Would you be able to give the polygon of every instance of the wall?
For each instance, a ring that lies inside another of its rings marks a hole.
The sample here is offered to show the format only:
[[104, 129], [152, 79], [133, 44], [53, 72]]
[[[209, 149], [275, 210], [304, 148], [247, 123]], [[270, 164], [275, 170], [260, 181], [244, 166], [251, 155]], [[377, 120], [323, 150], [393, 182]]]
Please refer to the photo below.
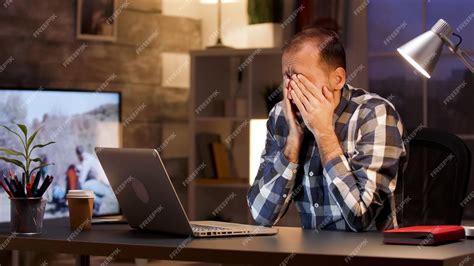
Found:
[[[192, 49], [199, 49], [201, 45], [201, 23], [198, 19], [163, 15], [161, 0], [118, 0], [118, 8], [122, 10], [118, 17], [118, 34], [116, 42], [88, 41], [76, 39], [76, 9], [77, 1], [65, 0], [50, 0], [14, 1], [0, 1], [0, 63], [13, 57], [13, 61], [0, 72], [0, 87], [23, 88], [39, 88], [84, 89], [94, 91], [100, 89], [122, 92], [122, 119], [130, 122], [123, 125], [123, 147], [134, 147], [161, 148], [165, 156], [165, 163], [171, 176], [179, 183], [187, 176], [187, 168], [181, 166], [187, 164], [186, 152], [182, 148], [182, 139], [187, 139], [186, 130], [188, 109], [189, 81], [186, 81], [187, 67], [186, 55]], [[62, 63], [77, 50], [79, 55], [65, 67]], [[50, 23], [36, 37], [32, 35], [47, 21]], [[182, 191], [178, 191], [182, 195], [186, 194]]]
[[[355, 16], [353, 12], [366, 1], [364, 0], [354, 0], [347, 3], [348, 7], [347, 28], [344, 29], [347, 35], [346, 39], [347, 69], [348, 76], [352, 74], [353, 78], [351, 81], [352, 86], [368, 89], [368, 83], [367, 40], [368, 36], [367, 29], [367, 9], [362, 9]], [[198, 0], [186, 0], [179, 4], [174, 0], [163, 0], [163, 13], [168, 15], [175, 16], [196, 18], [201, 20], [202, 28], [201, 34], [202, 44], [202, 48], [215, 44], [216, 40], [217, 20], [217, 4], [203, 4]], [[224, 44], [236, 48], [248, 48], [248, 27], [247, 0], [239, 0], [223, 4], [222, 7], [222, 39]], [[284, 13], [283, 18], [286, 19], [298, 8], [293, 0], [284, 0]], [[284, 28], [283, 35], [284, 41], [289, 39], [293, 33], [294, 21]]]
[[[134, 119], [123, 128], [123, 147], [159, 147], [169, 136], [163, 135], [163, 131], [170, 131], [169, 127], [179, 129], [187, 120], [187, 104], [189, 87], [179, 80], [185, 69], [175, 67], [163, 74], [164, 62], [181, 62], [172, 55], [179, 54], [187, 54], [189, 50], [201, 48], [200, 22], [195, 19], [162, 15], [161, 1], [128, 1], [118, 1], [118, 5], [122, 12], [118, 15], [118, 37], [116, 42], [109, 42], [77, 40], [75, 31], [76, 23], [76, 1], [57, 0], [43, 1], [14, 1], [6, 7], [2, 4], [0, 8], [0, 61], [2, 62], [11, 57], [15, 59], [0, 74], [0, 87], [56, 88], [97, 90], [104, 83], [111, 82], [104, 89], [122, 92], [122, 117], [125, 121], [137, 110], [141, 110]], [[76, 51], [82, 51], [67, 67], [63, 66], [64, 61]], [[50, 24], [35, 38], [33, 34], [49, 18]], [[173, 150], [177, 143], [170, 142], [168, 149]]]

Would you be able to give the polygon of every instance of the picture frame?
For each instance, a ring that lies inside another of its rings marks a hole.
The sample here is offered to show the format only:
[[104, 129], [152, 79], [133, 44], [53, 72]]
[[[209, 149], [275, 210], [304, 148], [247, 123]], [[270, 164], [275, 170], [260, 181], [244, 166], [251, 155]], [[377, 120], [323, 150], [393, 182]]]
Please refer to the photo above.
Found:
[[117, 17], [116, 10], [118, 0], [78, 0], [77, 3], [76, 28], [76, 33], [77, 39], [115, 42], [117, 38]]

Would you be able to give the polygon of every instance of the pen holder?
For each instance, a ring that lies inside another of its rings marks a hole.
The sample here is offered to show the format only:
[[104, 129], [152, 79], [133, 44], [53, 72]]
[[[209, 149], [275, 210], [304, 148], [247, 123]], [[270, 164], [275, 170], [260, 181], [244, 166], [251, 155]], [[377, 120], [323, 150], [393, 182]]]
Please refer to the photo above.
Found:
[[11, 214], [11, 229], [13, 233], [20, 235], [30, 235], [41, 234], [42, 228], [43, 227], [44, 213], [46, 204], [46, 200], [40, 197], [34, 198], [10, 198], [11, 208], [10, 212]]

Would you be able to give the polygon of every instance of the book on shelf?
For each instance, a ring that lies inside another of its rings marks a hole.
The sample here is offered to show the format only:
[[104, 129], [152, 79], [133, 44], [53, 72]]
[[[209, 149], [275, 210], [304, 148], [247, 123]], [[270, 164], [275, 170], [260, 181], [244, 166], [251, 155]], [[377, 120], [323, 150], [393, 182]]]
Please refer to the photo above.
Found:
[[215, 142], [220, 142], [220, 135], [211, 133], [198, 133], [196, 136], [196, 140], [197, 156], [198, 160], [196, 166], [203, 164], [206, 166], [203, 169], [201, 177], [208, 178], [216, 178], [217, 176], [215, 170], [214, 161], [211, 144]]
[[218, 141], [211, 143], [213, 158], [214, 160], [215, 172], [218, 178], [227, 178], [231, 177], [231, 163], [229, 155], [229, 152], [227, 148], [222, 142]]

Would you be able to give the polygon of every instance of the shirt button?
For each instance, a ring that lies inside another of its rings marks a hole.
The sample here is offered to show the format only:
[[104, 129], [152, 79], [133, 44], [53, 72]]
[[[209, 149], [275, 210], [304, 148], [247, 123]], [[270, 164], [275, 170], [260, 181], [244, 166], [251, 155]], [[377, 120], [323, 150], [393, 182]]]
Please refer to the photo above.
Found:
[[310, 175], [311, 177], [315, 175], [314, 174], [313, 171], [310, 171], [309, 173], [309, 177]]
[[282, 197], [285, 198], [287, 197], [287, 194], [283, 194]]
[[319, 206], [319, 204], [318, 203], [314, 203], [313, 207], [314, 206], [316, 208], [320, 207]]

